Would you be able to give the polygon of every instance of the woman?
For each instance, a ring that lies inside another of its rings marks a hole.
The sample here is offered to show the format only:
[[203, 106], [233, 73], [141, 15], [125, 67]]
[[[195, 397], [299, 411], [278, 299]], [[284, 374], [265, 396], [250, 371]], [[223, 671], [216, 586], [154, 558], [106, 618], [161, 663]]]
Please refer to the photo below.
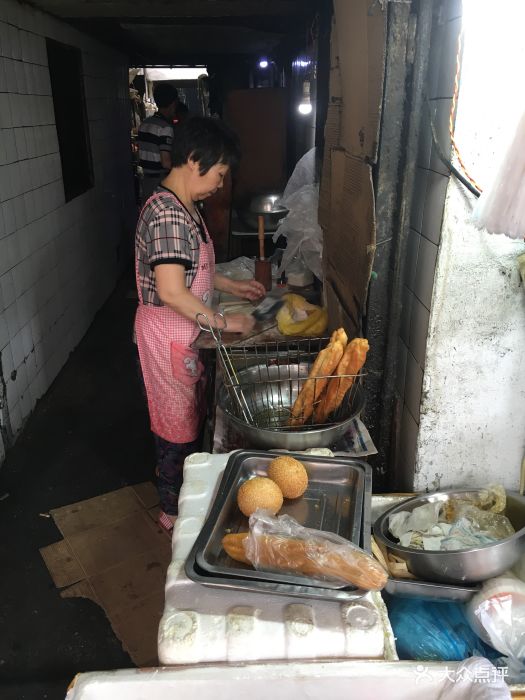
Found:
[[[182, 481], [182, 470], [185, 457], [198, 449], [197, 440], [204, 412], [200, 401], [203, 367], [191, 346], [199, 332], [195, 317], [201, 312], [212, 318], [209, 306], [214, 288], [253, 301], [265, 295], [264, 287], [254, 280], [234, 281], [214, 273], [213, 244], [195, 203], [212, 195], [220, 188], [229, 169], [237, 163], [239, 156], [237, 141], [220, 121], [206, 118], [192, 118], [180, 125], [174, 138], [171, 171], [146, 202], [139, 217], [135, 239], [136, 277], [139, 301], [135, 322], [136, 339], [148, 403], [149, 415], [157, 453], [157, 482], [161, 505], [160, 524], [169, 531], [177, 515], [178, 497]], [[227, 315], [227, 330], [240, 333], [248, 332], [254, 325], [253, 317], [240, 314]]]

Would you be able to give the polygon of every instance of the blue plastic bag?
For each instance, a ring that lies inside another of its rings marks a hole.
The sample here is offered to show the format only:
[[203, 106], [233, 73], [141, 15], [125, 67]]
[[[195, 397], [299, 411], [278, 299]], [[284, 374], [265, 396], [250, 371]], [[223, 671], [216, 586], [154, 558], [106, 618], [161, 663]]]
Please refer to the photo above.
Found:
[[472, 630], [466, 618], [461, 604], [445, 602], [440, 603], [417, 599], [391, 597], [387, 602], [389, 617], [396, 640], [397, 651], [400, 659], [405, 660], [438, 661], [460, 661], [475, 655], [493, 659], [499, 655], [484, 643]]

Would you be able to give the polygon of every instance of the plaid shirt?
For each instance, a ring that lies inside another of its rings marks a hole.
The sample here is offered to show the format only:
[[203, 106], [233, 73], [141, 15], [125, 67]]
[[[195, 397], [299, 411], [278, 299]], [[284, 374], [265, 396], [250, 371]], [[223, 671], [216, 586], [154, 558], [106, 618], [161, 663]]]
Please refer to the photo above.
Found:
[[137, 226], [135, 240], [135, 250], [138, 266], [138, 274], [143, 303], [158, 306], [164, 306], [157, 293], [154, 270], [156, 265], [168, 263], [184, 265], [186, 286], [190, 289], [198, 269], [200, 242], [206, 240], [203, 226], [195, 221], [182, 204], [165, 188], [159, 187], [156, 191], [161, 196], [145, 206], [141, 212]]

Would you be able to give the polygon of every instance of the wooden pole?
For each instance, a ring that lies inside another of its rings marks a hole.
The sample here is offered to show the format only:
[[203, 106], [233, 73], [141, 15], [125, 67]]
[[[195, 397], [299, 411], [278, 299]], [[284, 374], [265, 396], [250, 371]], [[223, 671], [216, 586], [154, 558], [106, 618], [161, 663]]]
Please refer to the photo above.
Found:
[[264, 216], [259, 214], [258, 219], [258, 230], [259, 250], [259, 254], [260, 260], [265, 260], [265, 253], [264, 249], [265, 245], [264, 220]]

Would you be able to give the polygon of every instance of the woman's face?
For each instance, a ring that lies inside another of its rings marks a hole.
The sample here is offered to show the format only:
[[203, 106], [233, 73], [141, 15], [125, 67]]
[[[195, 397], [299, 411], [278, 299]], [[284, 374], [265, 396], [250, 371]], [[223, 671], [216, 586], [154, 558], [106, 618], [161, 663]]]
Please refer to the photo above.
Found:
[[206, 174], [201, 175], [197, 167], [195, 171], [194, 188], [193, 197], [194, 201], [204, 199], [210, 197], [219, 189], [223, 187], [224, 179], [229, 170], [229, 166], [224, 164], [219, 163], [212, 166]]

